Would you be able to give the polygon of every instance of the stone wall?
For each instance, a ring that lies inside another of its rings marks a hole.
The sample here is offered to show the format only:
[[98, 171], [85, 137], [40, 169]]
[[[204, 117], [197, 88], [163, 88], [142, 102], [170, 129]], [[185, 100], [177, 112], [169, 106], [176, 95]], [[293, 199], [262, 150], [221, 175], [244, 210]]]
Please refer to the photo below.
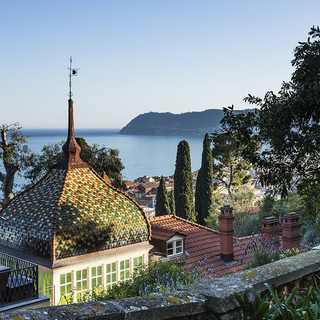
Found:
[[290, 286], [320, 273], [320, 249], [305, 253], [253, 269], [221, 278], [206, 279], [189, 286], [184, 286], [175, 292], [169, 294], [155, 295], [117, 300], [94, 302], [30, 310], [16, 311], [0, 314], [0, 319], [11, 320], [60, 320], [79, 319], [84, 320], [121, 319], [145, 319], [149, 320], [172, 319], [213, 319], [206, 312], [207, 306], [219, 314], [223, 320], [241, 319], [240, 312], [233, 292], [248, 294], [249, 299], [253, 299], [254, 292], [262, 292], [266, 290], [264, 283], [279, 287]]

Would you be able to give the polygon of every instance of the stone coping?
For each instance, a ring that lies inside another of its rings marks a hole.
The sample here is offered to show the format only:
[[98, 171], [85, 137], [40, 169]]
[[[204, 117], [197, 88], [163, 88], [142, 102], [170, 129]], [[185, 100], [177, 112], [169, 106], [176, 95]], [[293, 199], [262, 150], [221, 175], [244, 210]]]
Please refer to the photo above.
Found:
[[40, 320], [60, 320], [79, 319], [84, 320], [121, 319], [146, 319], [150, 320], [171, 319], [210, 319], [204, 309], [209, 306], [214, 312], [221, 314], [222, 319], [241, 319], [237, 303], [233, 292], [246, 293], [251, 301], [255, 292], [261, 292], [266, 290], [264, 283], [276, 286], [280, 286], [300, 279], [306, 276], [320, 271], [320, 253], [317, 249], [288, 258], [269, 264], [221, 278], [215, 278], [205, 279], [188, 286], [182, 286], [175, 292], [168, 294], [159, 294], [141, 297], [129, 298], [118, 300], [102, 301], [21, 311], [9, 312], [0, 314], [0, 319], [13, 320], [35, 319]]

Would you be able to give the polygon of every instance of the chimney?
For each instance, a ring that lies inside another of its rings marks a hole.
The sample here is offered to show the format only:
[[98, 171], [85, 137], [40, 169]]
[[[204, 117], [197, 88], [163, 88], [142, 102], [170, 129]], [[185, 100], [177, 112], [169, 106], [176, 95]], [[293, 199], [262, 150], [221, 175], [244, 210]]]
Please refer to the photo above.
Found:
[[264, 237], [265, 242], [270, 243], [279, 244], [279, 240], [280, 228], [279, 221], [276, 217], [272, 216], [268, 216], [270, 217], [265, 217], [262, 221], [261, 235]]
[[282, 239], [283, 245], [282, 245], [284, 250], [295, 248], [300, 248], [300, 240], [301, 236], [300, 231], [301, 226], [300, 219], [300, 214], [299, 214], [295, 212], [285, 214], [282, 218], [282, 234], [283, 232]]
[[220, 257], [223, 261], [228, 262], [234, 261], [233, 260], [233, 235], [234, 231], [233, 226], [234, 217], [232, 213], [233, 209], [233, 208], [228, 205], [221, 208], [221, 212], [219, 216], [220, 230], [219, 228], [220, 240]]

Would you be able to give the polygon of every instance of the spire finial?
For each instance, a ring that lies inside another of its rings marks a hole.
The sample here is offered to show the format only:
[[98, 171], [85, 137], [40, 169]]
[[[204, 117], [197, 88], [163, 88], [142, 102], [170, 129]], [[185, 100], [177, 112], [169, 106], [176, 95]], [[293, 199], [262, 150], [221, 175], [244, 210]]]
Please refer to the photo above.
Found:
[[72, 93], [72, 76], [77, 76], [78, 71], [79, 69], [72, 68], [72, 56], [70, 56], [70, 67], [68, 68], [69, 70], [69, 98], [70, 100], [73, 94]]
[[74, 132], [73, 106], [71, 81], [72, 76], [77, 76], [78, 69], [72, 68], [72, 55], [70, 58], [69, 88], [68, 111], [68, 133], [67, 140], [63, 147], [64, 155], [63, 160], [56, 164], [55, 168], [60, 168], [67, 169], [78, 168], [89, 167], [89, 165], [82, 161], [80, 158], [81, 147], [79, 145], [76, 140]]

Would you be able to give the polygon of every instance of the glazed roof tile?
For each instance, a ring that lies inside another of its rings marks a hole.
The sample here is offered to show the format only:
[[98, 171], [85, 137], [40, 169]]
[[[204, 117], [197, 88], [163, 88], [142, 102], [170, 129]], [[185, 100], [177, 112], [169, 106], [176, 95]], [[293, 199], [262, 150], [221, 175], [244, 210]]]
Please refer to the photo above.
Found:
[[9, 247], [27, 252], [53, 260], [114, 248], [140, 242], [149, 241], [150, 228], [145, 213], [133, 199], [105, 182], [91, 167], [84, 168], [64, 169], [54, 168], [34, 186], [17, 196], [0, 211], [1, 220], [0, 227], [0, 243]]

